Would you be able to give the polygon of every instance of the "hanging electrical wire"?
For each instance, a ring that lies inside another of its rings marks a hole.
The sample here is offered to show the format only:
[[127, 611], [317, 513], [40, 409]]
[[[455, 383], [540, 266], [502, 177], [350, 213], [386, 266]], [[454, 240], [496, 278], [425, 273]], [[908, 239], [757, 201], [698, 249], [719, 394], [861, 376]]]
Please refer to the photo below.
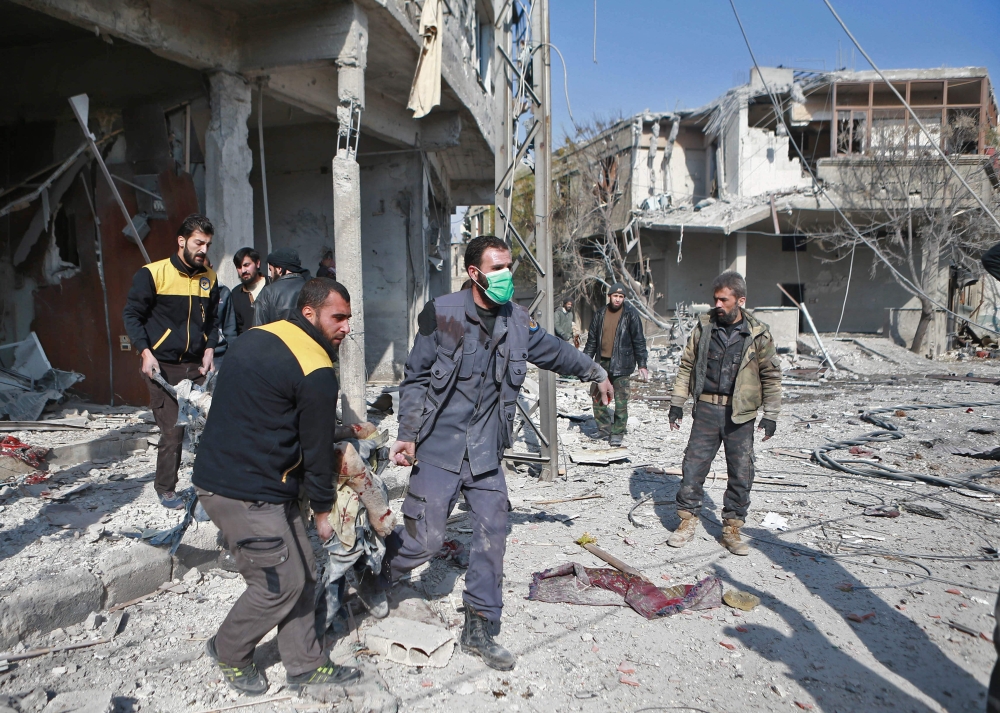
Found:
[[845, 295], [840, 316], [834, 337], [836, 339], [839, 334], [846, 309], [853, 272], [853, 265], [857, 244], [856, 239], [852, 245], [850, 265], [846, 288], [845, 289]]
[[[872, 250], [878, 259], [882, 261], [906, 290], [925, 299], [946, 313], [966, 322], [968, 318], [955, 312], [948, 307], [932, 297], [899, 271], [877, 246], [865, 237], [849, 219], [820, 182], [814, 170], [807, 160], [798, 143], [794, 138], [787, 123], [783, 112], [776, 113], [787, 135], [789, 141], [809, 174], [816, 192], [827, 200], [836, 213], [861, 241]], [[735, 4], [735, 0], [729, 0], [730, 4], [758, 76], [773, 105], [777, 106], [780, 102], [771, 89], [760, 68]], [[974, 194], [975, 198], [1000, 228], [1000, 221], [987, 209], [978, 196]], [[1000, 335], [1000, 330], [977, 324], [978, 329]], [[969, 185], [962, 179], [963, 186]], [[949, 160], [948, 165], [955, 170]]]

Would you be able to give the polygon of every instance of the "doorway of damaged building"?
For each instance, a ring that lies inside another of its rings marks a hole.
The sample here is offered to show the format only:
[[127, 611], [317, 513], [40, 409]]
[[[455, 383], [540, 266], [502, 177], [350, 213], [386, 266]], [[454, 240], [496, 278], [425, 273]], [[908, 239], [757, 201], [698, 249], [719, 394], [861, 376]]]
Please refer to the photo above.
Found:
[[126, 220], [91, 154], [67, 101], [69, 96], [86, 92], [91, 98], [90, 126], [128, 211], [149, 227], [143, 243], [152, 261], [163, 259], [176, 251], [176, 228], [184, 218], [204, 205], [202, 144], [209, 117], [201, 74], [155, 56], [142, 48], [111, 40], [11, 3], [0, 1], [0, 56], [5, 57], [0, 87], [5, 97], [17, 97], [0, 108], [0, 344], [20, 341], [34, 331], [53, 367], [85, 375], [73, 389], [92, 402], [141, 405], [149, 400], [139, 369], [139, 360], [127, 338], [121, 313], [134, 275], [145, 262], [136, 244], [123, 232]]

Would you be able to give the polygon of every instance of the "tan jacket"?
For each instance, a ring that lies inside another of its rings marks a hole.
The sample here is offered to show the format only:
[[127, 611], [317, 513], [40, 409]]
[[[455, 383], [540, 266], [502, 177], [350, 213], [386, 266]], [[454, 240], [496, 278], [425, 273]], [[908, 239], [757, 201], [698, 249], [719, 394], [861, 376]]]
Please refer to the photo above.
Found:
[[[780, 362], [767, 324], [758, 321], [743, 309], [742, 313], [752, 333], [744, 340], [742, 360], [735, 380], [732, 407], [732, 421], [738, 425], [755, 419], [759, 408], [763, 407], [765, 417], [776, 421], [780, 413], [781, 395], [781, 377]], [[683, 406], [690, 395], [696, 401], [703, 391], [708, 358], [708, 340], [700, 340], [707, 327], [710, 335], [710, 314], [703, 314], [693, 331], [683, 352], [671, 399], [671, 406]]]

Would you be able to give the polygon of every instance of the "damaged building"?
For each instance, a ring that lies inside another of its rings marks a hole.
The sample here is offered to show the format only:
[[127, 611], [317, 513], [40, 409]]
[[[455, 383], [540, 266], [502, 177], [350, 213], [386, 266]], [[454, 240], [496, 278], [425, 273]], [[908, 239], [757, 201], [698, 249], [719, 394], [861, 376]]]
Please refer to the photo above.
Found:
[[[751, 71], [751, 82], [733, 89], [702, 108], [666, 113], [644, 112], [611, 125], [596, 135], [565, 150], [556, 158], [557, 189], [574, 201], [597, 202], [607, 210], [608, 229], [622, 236], [635, 277], [650, 286], [652, 305], [659, 315], [672, 316], [678, 305], [708, 302], [711, 281], [721, 270], [734, 269], [746, 275], [751, 307], [792, 306], [778, 285], [809, 309], [819, 331], [879, 332], [909, 347], [920, 316], [920, 301], [900, 286], [864, 243], [854, 242], [824, 191], [863, 233], [874, 236], [887, 229], [892, 204], [949, 212], [957, 218], [978, 208], [956, 180], [941, 196], [926, 188], [927, 178], [913, 173], [924, 162], [941, 176], [948, 170], [902, 104], [876, 73], [856, 71], [817, 72], [778, 68]], [[987, 203], [995, 203], [998, 187], [996, 153], [997, 102], [985, 68], [888, 71], [885, 76], [915, 110], [931, 136], [951, 158], [959, 173]], [[936, 300], [990, 328], [998, 327], [997, 296], [992, 281], [977, 281], [982, 268], [942, 261], [923, 285]], [[939, 309], [924, 344], [927, 354], [945, 351], [957, 326]], [[585, 227], [574, 232], [577, 239], [593, 234]]]
[[[231, 256], [243, 246], [253, 246], [263, 255], [275, 247], [293, 247], [311, 272], [328, 252], [336, 254], [339, 279], [363, 299], [354, 304], [364, 356], [353, 368], [362, 381], [398, 381], [424, 300], [451, 290], [449, 217], [455, 205], [492, 202], [494, 167], [494, 102], [490, 76], [494, 53], [494, 3], [475, 0], [288, 2], [241, 0], [112, 4], [82, 0], [0, 0], [0, 46], [4, 103], [0, 117], [0, 344], [19, 342], [35, 332], [52, 366], [84, 374], [77, 390], [95, 402], [144, 403], [148, 396], [122, 322], [122, 309], [133, 275], [145, 261], [133, 239], [125, 235], [126, 219], [86, 142], [67, 99], [84, 94], [89, 101], [88, 126], [152, 261], [176, 251], [175, 231], [186, 214], [203, 211], [217, 227], [210, 257], [224, 285], [239, 285]], [[343, 181], [337, 197], [331, 164], [339, 152], [361, 179]]]

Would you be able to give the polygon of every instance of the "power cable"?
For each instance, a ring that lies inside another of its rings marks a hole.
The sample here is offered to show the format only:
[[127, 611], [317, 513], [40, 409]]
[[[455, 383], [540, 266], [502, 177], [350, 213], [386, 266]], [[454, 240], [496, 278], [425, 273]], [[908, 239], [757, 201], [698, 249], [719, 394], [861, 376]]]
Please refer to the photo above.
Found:
[[945, 478], [920, 473], [903, 471], [880, 464], [853, 460], [838, 460], [829, 455], [830, 452], [875, 443], [882, 443], [905, 438], [899, 427], [880, 418], [876, 414], [904, 411], [1000, 406], [1000, 402], [967, 402], [961, 403], [927, 404], [914, 404], [876, 409], [863, 413], [860, 418], [882, 429], [852, 439], [830, 442], [813, 450], [813, 460], [826, 468], [856, 475], [912, 482], [922, 481], [930, 484], [983, 491], [1000, 496], [1000, 490], [977, 484], [974, 479], [1000, 470], [1000, 465], [961, 474], [954, 479]]
[[[943, 304], [928, 295], [895, 267], [876, 245], [869, 241], [848, 218], [819, 181], [818, 177], [807, 161], [800, 147], [791, 134], [783, 113], [778, 113], [779, 118], [786, 131], [789, 141], [796, 151], [803, 165], [807, 169], [814, 184], [814, 190], [827, 200], [838, 215], [860, 240], [865, 243], [896, 277], [898, 282], [908, 291], [915, 295], [922, 296], [935, 306], [964, 322], [968, 322], [968, 318], [953, 311]], [[777, 100], [761, 70], [736, 7], [734, 0], [729, 0], [749, 53], [762, 84], [772, 103], [776, 104]], [[977, 328], [1000, 335], [1000, 330], [977, 324]], [[998, 220], [986, 209], [994, 220]]]
[[852, 246], [851, 257], [848, 279], [845, 291], [845, 295], [840, 316], [834, 337], [835, 340], [839, 334], [846, 309], [850, 286], [852, 278], [854, 257], [856, 252], [857, 241], [855, 241]]

